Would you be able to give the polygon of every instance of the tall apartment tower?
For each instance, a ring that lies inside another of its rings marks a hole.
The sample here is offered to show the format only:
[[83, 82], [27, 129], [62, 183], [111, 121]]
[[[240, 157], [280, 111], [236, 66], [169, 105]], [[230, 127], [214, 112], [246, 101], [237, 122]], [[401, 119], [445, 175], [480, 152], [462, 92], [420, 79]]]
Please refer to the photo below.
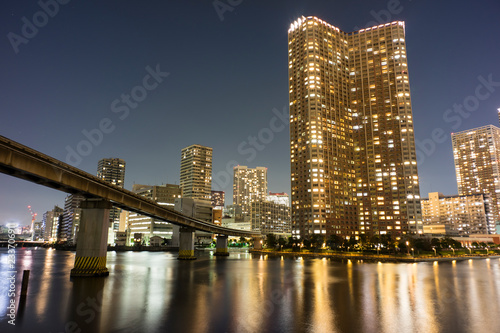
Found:
[[[125, 170], [126, 164], [123, 159], [115, 158], [102, 158], [98, 163], [97, 173], [97, 177], [107, 182], [122, 188], [124, 187]], [[109, 217], [112, 224], [112, 228], [115, 232], [119, 230], [120, 209], [116, 208], [110, 209], [110, 215]]]
[[53, 210], [45, 212], [43, 215], [42, 226], [42, 232], [44, 240], [47, 241], [54, 242], [60, 239], [61, 229], [62, 225], [62, 221], [63, 209], [55, 205]]
[[85, 196], [77, 194], [72, 194], [65, 197], [65, 202], [63, 216], [63, 220], [61, 230], [61, 240], [70, 243], [76, 243], [79, 228], [80, 224], [81, 210], [80, 206], [81, 202], [85, 200]]
[[180, 185], [184, 197], [187, 198], [199, 199], [209, 201], [211, 200], [212, 165], [212, 148], [206, 147], [199, 145], [192, 145], [181, 150], [181, 156]]
[[491, 199], [491, 206], [492, 219], [488, 233], [494, 233], [494, 224], [497, 224], [500, 219], [500, 174], [499, 170], [500, 156], [500, 128], [491, 125], [480, 127], [456, 133], [452, 133], [452, 140], [455, 168], [459, 195], [483, 194], [489, 194]]
[[292, 213], [292, 235], [303, 237], [313, 234], [351, 236], [362, 234], [391, 234], [397, 236], [407, 233], [422, 233], [420, 199], [406, 51], [404, 22], [393, 22], [347, 33], [315, 17], [302, 17], [293, 23], [288, 31], [289, 51], [289, 82]]
[[267, 193], [267, 168], [263, 167], [249, 168], [246, 166], [234, 166], [233, 191], [233, 205], [237, 205], [241, 206], [243, 215], [251, 215], [251, 204], [256, 201], [265, 201]]

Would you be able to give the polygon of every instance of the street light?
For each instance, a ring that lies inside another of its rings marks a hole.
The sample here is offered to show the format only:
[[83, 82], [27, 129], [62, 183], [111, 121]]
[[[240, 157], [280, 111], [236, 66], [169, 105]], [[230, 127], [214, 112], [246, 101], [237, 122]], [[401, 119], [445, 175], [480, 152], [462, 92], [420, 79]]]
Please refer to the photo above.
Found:
[[407, 250], [408, 256], [409, 254], [409, 241], [406, 241]]
[[471, 249], [473, 249], [469, 246], [467, 246], [467, 247], [470, 252], [471, 255], [472, 253]]
[[379, 255], [380, 244], [378, 244], [377, 247], [377, 255]]
[[455, 254], [454, 248], [450, 245], [449, 247], [452, 249], [453, 253], [454, 256]]
[[414, 248], [411, 248], [412, 254], [413, 258], [414, 256]]
[[434, 247], [431, 248], [434, 250], [435, 254], [436, 257], [437, 255], [436, 248]]

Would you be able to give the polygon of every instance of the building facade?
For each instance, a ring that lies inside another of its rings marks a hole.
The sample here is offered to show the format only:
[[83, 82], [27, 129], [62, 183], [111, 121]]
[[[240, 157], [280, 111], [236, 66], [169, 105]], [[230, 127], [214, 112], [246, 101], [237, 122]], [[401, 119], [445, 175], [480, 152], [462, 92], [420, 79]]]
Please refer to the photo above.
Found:
[[265, 201], [267, 193], [267, 168], [263, 167], [249, 168], [246, 166], [234, 166], [233, 189], [233, 205], [241, 206], [243, 215], [251, 215], [251, 204], [255, 201]]
[[[126, 224], [125, 229], [130, 230], [129, 235], [131, 237], [138, 233], [142, 233], [142, 239], [147, 243], [153, 236], [157, 236], [168, 239], [171, 239], [173, 234], [173, 225], [167, 222], [158, 220], [151, 217], [132, 212], [128, 212], [126, 219]], [[170, 184], [160, 185], [148, 185], [134, 184], [132, 190], [135, 193], [154, 201], [160, 205], [174, 209], [175, 200], [182, 197], [182, 191], [179, 185]]]
[[266, 201], [272, 202], [283, 205], [290, 206], [289, 194], [283, 192], [281, 193], [275, 193], [269, 192], [267, 196], [266, 197]]
[[487, 194], [491, 197], [491, 208], [492, 220], [490, 226], [489, 233], [495, 233], [495, 224], [498, 224], [500, 220], [500, 175], [499, 171], [500, 155], [500, 128], [491, 125], [480, 127], [456, 133], [452, 133], [452, 140], [455, 168], [459, 195], [464, 195]]
[[212, 207], [215, 209], [219, 210], [223, 210], [225, 206], [225, 192], [223, 191], [216, 191], [212, 190], [211, 193], [211, 197]]
[[43, 215], [42, 225], [43, 235], [44, 240], [47, 241], [54, 242], [58, 240], [58, 236], [60, 238], [61, 229], [62, 217], [64, 210], [56, 205], [53, 210], [45, 212]]
[[212, 167], [212, 148], [206, 147], [199, 145], [192, 145], [181, 150], [181, 156], [180, 185], [183, 193], [183, 197], [211, 201]]
[[289, 53], [290, 154], [291, 161], [292, 213], [292, 234], [298, 238], [316, 234], [330, 235], [334, 234], [349, 237], [365, 234], [391, 234], [397, 236], [408, 233], [422, 233], [421, 210], [406, 50], [404, 22], [393, 22], [349, 33], [343, 31], [315, 17], [302, 17], [293, 23], [288, 31]]
[[80, 204], [85, 199], [82, 195], [72, 194], [73, 195], [68, 195], [65, 199], [63, 218], [61, 230], [61, 240], [69, 243], [76, 244], [80, 222], [81, 212]]
[[281, 204], [273, 202], [257, 200], [251, 203], [251, 211], [252, 231], [260, 231], [263, 235], [272, 234], [284, 236], [288, 236], [291, 234], [290, 215], [290, 209], [288, 205]]
[[424, 226], [434, 233], [441, 233], [432, 231], [437, 229], [439, 225], [446, 226], [444, 230], [450, 234], [460, 235], [483, 234], [489, 233], [490, 227], [490, 221], [492, 218], [490, 208], [490, 199], [488, 195], [479, 194], [462, 196], [458, 195], [450, 196], [445, 196], [439, 192], [429, 193], [429, 198], [425, 198], [421, 200], [422, 206], [422, 217]]
[[[106, 182], [124, 189], [125, 172], [126, 164], [124, 160], [119, 158], [104, 158], [98, 161], [97, 176], [98, 177]], [[109, 213], [110, 225], [110, 233], [117, 232], [119, 228], [120, 213], [120, 209], [116, 208], [112, 208]]]

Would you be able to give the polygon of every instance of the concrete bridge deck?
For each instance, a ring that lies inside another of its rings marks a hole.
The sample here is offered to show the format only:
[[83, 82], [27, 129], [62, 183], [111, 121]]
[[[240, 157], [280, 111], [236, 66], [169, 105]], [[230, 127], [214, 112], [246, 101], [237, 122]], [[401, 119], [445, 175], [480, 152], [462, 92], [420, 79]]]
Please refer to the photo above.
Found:
[[81, 194], [88, 198], [100, 198], [110, 202], [117, 207], [181, 226], [218, 234], [243, 237], [258, 237], [262, 235], [257, 232], [239, 230], [223, 227], [187, 216], [168, 208], [162, 206], [153, 201], [122, 188], [110, 184], [86, 172], [0, 135], [0, 172], [38, 184], [71, 194]]

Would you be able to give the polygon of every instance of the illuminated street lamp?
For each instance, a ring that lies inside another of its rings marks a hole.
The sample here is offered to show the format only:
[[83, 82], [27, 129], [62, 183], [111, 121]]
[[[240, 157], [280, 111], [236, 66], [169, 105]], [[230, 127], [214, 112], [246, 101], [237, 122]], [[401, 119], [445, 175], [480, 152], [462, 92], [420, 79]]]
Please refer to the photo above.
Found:
[[472, 253], [471, 248], [472, 250], [471, 246], [467, 246], [467, 247], [470, 252], [471, 255]]
[[409, 241], [406, 241], [407, 250], [408, 256], [409, 254]]
[[454, 248], [450, 245], [449, 247], [452, 249], [453, 253], [454, 256], [455, 254]]
[[413, 258], [414, 256], [414, 248], [411, 248], [412, 254]]
[[431, 248], [434, 250], [435, 256], [437, 256], [436, 248], [434, 247]]

